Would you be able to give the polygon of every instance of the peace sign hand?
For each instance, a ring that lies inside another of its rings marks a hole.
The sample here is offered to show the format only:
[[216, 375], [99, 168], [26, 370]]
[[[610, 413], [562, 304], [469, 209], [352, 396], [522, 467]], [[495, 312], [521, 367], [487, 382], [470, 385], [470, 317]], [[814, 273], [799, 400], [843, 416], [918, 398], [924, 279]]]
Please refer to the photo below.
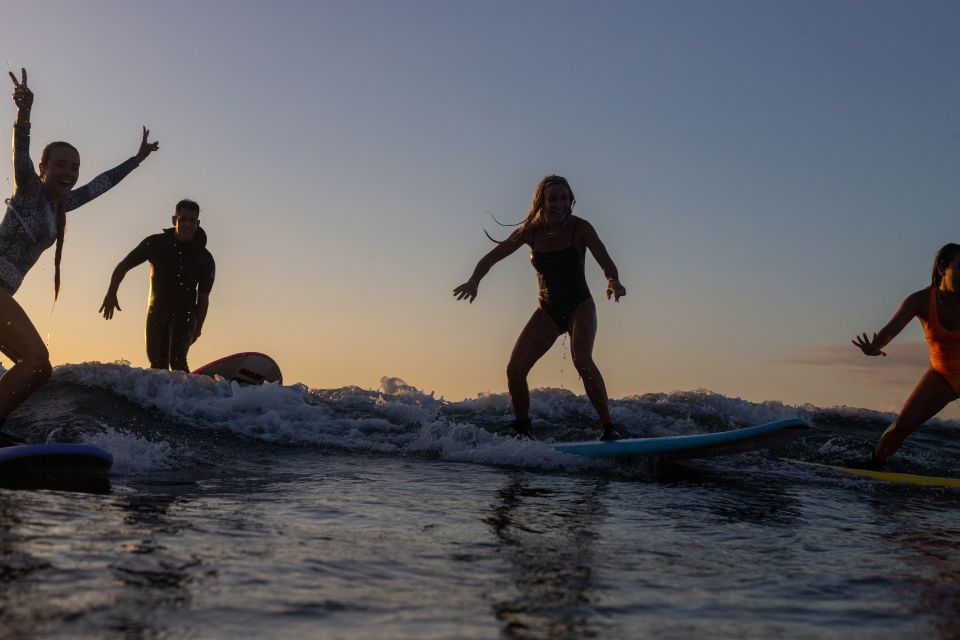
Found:
[[158, 150], [159, 146], [158, 141], [152, 142], [148, 142], [149, 130], [143, 125], [143, 133], [140, 147], [135, 157], [138, 162], [142, 162], [151, 153]]
[[33, 102], [34, 96], [27, 84], [27, 73], [25, 68], [21, 68], [22, 78], [19, 82], [13, 72], [7, 71], [14, 84], [15, 88], [13, 94], [13, 98], [15, 103], [19, 109], [30, 110]]

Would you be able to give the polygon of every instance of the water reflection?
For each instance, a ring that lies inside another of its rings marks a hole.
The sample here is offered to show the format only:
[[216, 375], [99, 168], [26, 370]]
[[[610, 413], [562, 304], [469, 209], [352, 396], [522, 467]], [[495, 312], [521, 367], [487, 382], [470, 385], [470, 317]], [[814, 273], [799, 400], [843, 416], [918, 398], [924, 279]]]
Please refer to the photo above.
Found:
[[[682, 518], [685, 510], [696, 508], [700, 518], [711, 518], [717, 525], [746, 524], [778, 529], [789, 529], [798, 525], [802, 520], [803, 508], [797, 498], [796, 489], [783, 482], [782, 478], [776, 477], [769, 478], [745, 472], [733, 462], [713, 461], [709, 464], [684, 461], [665, 463], [657, 477], [663, 482], [670, 481], [676, 483], [673, 491], [687, 497], [686, 490], [694, 489], [695, 493], [690, 497], [699, 496], [702, 489], [710, 489], [709, 500], [699, 500], [678, 510], [676, 502], [663, 505], [664, 516]], [[704, 523], [699, 520], [690, 524], [699, 527]]]
[[908, 574], [897, 577], [912, 588], [902, 590], [905, 608], [913, 615], [929, 618], [937, 638], [953, 640], [960, 637], [960, 547], [956, 544], [960, 536], [960, 525], [953, 516], [960, 505], [960, 497], [950, 492], [943, 494], [925, 492], [919, 499], [915, 498], [907, 505], [903, 497], [892, 500], [872, 500], [871, 505], [876, 513], [877, 519], [884, 527], [880, 535], [889, 545], [893, 556], [900, 560], [893, 567], [905, 565]]
[[93, 494], [98, 495], [106, 495], [110, 493], [111, 487], [109, 477], [105, 474], [88, 474], [24, 473], [22, 474], [0, 474], [0, 489], [29, 490], [47, 490]]
[[159, 637], [168, 632], [167, 626], [161, 619], [168, 621], [176, 618], [172, 611], [188, 608], [192, 602], [191, 586], [194, 580], [192, 570], [202, 563], [194, 556], [183, 558], [161, 540], [168, 536], [177, 536], [184, 526], [170, 511], [188, 499], [179, 491], [168, 493], [136, 493], [118, 498], [115, 502], [127, 531], [122, 549], [124, 553], [108, 566], [120, 590], [104, 624], [107, 629], [122, 633], [129, 637]]
[[550, 481], [514, 474], [497, 494], [491, 506], [491, 515], [485, 520], [498, 540], [501, 553], [512, 567], [512, 588], [494, 596], [493, 613], [503, 622], [506, 636], [517, 639], [560, 638], [581, 638], [599, 633], [599, 623], [591, 620], [590, 593], [592, 585], [592, 544], [596, 537], [592, 526], [605, 514], [598, 498], [606, 483], [600, 480], [574, 485], [561, 495], [553, 489], [536, 485]]
[[1, 635], [8, 638], [31, 637], [37, 625], [33, 615], [33, 609], [29, 579], [35, 573], [49, 568], [50, 564], [43, 559], [35, 557], [23, 549], [21, 537], [18, 532], [23, 525], [23, 504], [16, 492], [0, 491], [0, 623]]

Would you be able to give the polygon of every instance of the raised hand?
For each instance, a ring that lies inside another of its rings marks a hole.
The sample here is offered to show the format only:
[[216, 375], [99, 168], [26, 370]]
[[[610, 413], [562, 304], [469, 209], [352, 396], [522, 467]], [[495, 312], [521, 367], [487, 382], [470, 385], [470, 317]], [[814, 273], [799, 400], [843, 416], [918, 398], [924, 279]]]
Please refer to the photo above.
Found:
[[7, 72], [14, 84], [15, 88], [13, 94], [13, 98], [15, 103], [19, 109], [30, 110], [33, 102], [34, 96], [27, 84], [27, 73], [24, 67], [21, 70], [22, 77], [19, 82], [13, 72]]
[[617, 280], [609, 278], [606, 293], [607, 299], [614, 298], [615, 302], [619, 302], [620, 297], [626, 296], [626, 288]]
[[159, 143], [157, 141], [153, 142], [148, 142], [149, 130], [144, 125], [143, 130], [142, 139], [139, 150], [135, 157], [138, 162], [141, 162], [147, 158], [153, 151], [157, 151], [159, 147]]
[[865, 332], [864, 334], [856, 336], [855, 340], [850, 341], [856, 346], [861, 349], [864, 354], [870, 356], [884, 356], [888, 355], [879, 348], [878, 343], [877, 335], [875, 332], [871, 341]]
[[457, 297], [457, 300], [461, 300], [467, 298], [471, 304], [478, 294], [478, 283], [473, 280], [468, 280], [467, 282], [457, 287], [453, 290], [453, 295]]

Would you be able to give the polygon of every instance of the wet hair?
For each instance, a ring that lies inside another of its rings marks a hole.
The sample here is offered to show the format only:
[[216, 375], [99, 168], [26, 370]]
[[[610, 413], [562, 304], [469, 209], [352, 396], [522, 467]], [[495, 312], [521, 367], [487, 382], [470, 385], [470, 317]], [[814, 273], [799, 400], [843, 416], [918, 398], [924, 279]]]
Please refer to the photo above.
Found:
[[[571, 210], [576, 202], [574, 194], [566, 178], [552, 174], [544, 177], [538, 184], [534, 192], [529, 211], [524, 220], [519, 224], [519, 228], [511, 234], [511, 237], [521, 237], [529, 227], [544, 226], [548, 224], [545, 212], [546, 208], [545, 197], [545, 192], [548, 187], [556, 185], [564, 185], [570, 194]], [[498, 242], [488, 235], [491, 240]]]
[[175, 209], [175, 215], [182, 209], [193, 212], [199, 215], [200, 211], [199, 204], [192, 200], [188, 199], [183, 199], [176, 204]]
[[940, 285], [945, 271], [947, 267], [960, 253], [960, 244], [952, 243], [948, 243], [937, 252], [932, 269], [932, 286], [936, 288]]
[[71, 149], [79, 155], [78, 150], [70, 143], [63, 141], [55, 141], [46, 145], [41, 152], [40, 158], [39, 162], [45, 164], [48, 162], [50, 154], [55, 150], [61, 148], [67, 148]]
[[[56, 204], [57, 219], [56, 223], [57, 233], [55, 256], [54, 286], [55, 290], [55, 301], [57, 300], [60, 288], [60, 266], [65, 234], [66, 218], [66, 214], [62, 201]], [[78, 150], [71, 144], [64, 141], [57, 141], [47, 144], [43, 149], [40, 156], [40, 164], [46, 164], [52, 152], [57, 149], [62, 148], [67, 148], [71, 149], [79, 155]]]
[[565, 186], [569, 193], [571, 202], [571, 209], [575, 204], [576, 200], [568, 181], [563, 177], [556, 175], [549, 175], [544, 177], [536, 187], [531, 203], [530, 209], [528, 214], [521, 226], [521, 231], [530, 225], [544, 226], [548, 223], [545, 214], [546, 205], [545, 202], [545, 192], [548, 187], [558, 185]]

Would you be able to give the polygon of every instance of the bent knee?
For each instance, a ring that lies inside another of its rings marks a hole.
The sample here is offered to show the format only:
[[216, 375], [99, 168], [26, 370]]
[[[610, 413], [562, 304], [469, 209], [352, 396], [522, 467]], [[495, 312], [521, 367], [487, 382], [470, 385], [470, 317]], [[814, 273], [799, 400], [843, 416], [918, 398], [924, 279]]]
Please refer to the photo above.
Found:
[[508, 380], [520, 380], [525, 379], [531, 368], [511, 362], [507, 367], [506, 372]]
[[46, 348], [36, 351], [21, 358], [17, 364], [30, 372], [32, 378], [38, 382], [43, 382], [50, 378], [52, 374], [52, 366]]
[[52, 365], [48, 358], [35, 369], [35, 380], [41, 383], [46, 382], [52, 376]]

